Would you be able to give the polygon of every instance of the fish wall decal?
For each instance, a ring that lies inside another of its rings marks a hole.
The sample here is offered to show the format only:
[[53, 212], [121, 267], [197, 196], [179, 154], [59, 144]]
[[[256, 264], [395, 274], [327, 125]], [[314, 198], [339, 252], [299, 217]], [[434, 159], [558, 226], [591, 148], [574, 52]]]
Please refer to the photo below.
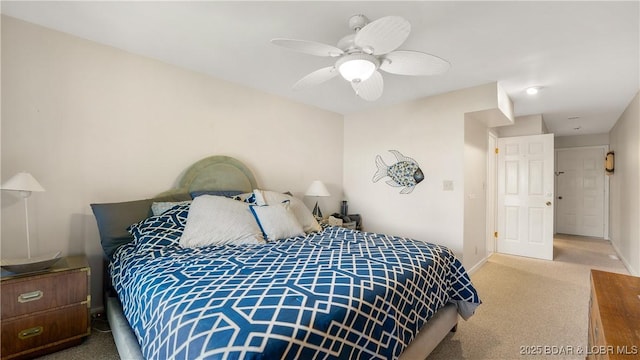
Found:
[[383, 161], [381, 156], [377, 154], [375, 161], [377, 168], [377, 170], [373, 177], [373, 182], [376, 182], [385, 177], [391, 178], [385, 182], [392, 187], [404, 187], [400, 192], [402, 194], [408, 194], [412, 192], [417, 184], [424, 180], [424, 175], [417, 162], [413, 159], [405, 156], [396, 150], [388, 150], [396, 157], [397, 162], [389, 166]]

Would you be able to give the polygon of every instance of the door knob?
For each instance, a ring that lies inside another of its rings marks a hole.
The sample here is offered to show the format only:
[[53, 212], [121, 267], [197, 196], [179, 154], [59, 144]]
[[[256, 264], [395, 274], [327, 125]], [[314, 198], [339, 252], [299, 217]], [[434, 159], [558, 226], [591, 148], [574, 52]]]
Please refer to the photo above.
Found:
[[553, 204], [549, 201], [547, 201], [546, 204], [547, 206], [551, 206]]

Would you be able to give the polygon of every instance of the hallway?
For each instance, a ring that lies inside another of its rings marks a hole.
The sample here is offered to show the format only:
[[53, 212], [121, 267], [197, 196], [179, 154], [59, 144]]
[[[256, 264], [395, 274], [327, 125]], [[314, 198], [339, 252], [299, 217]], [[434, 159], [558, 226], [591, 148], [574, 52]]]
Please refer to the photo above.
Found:
[[601, 239], [571, 235], [561, 234], [554, 235], [554, 261], [585, 265], [589, 266], [592, 268], [619, 273], [630, 274], [618, 257], [610, 241]]

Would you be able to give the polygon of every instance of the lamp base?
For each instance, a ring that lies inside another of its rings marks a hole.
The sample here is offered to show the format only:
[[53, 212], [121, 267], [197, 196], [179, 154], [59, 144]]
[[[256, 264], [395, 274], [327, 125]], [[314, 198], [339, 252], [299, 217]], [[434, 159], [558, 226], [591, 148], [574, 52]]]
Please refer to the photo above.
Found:
[[56, 263], [61, 257], [61, 251], [54, 254], [48, 254], [35, 257], [20, 259], [0, 259], [0, 267], [10, 272], [18, 274], [40, 271], [46, 270]]
[[318, 204], [318, 202], [316, 202], [315, 206], [312, 212], [316, 219], [321, 220], [319, 219], [323, 219], [323, 215]]

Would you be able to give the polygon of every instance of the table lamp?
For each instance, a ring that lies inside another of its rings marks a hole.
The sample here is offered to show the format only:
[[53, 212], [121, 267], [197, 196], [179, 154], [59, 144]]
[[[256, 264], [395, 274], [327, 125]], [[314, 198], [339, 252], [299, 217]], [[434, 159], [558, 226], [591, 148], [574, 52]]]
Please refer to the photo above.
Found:
[[[319, 180], [314, 180], [311, 184], [305, 193], [305, 196], [318, 197], [326, 197], [331, 196], [327, 189], [325, 185]], [[322, 219], [323, 215], [318, 204], [318, 200], [316, 200], [315, 206], [313, 210], [313, 215], [318, 219]]]
[[28, 198], [32, 192], [41, 192], [45, 190], [31, 174], [26, 172], [20, 172], [1, 185], [1, 190], [15, 191], [19, 192], [24, 201], [26, 234], [28, 259], [31, 259], [29, 227], [28, 204]]

